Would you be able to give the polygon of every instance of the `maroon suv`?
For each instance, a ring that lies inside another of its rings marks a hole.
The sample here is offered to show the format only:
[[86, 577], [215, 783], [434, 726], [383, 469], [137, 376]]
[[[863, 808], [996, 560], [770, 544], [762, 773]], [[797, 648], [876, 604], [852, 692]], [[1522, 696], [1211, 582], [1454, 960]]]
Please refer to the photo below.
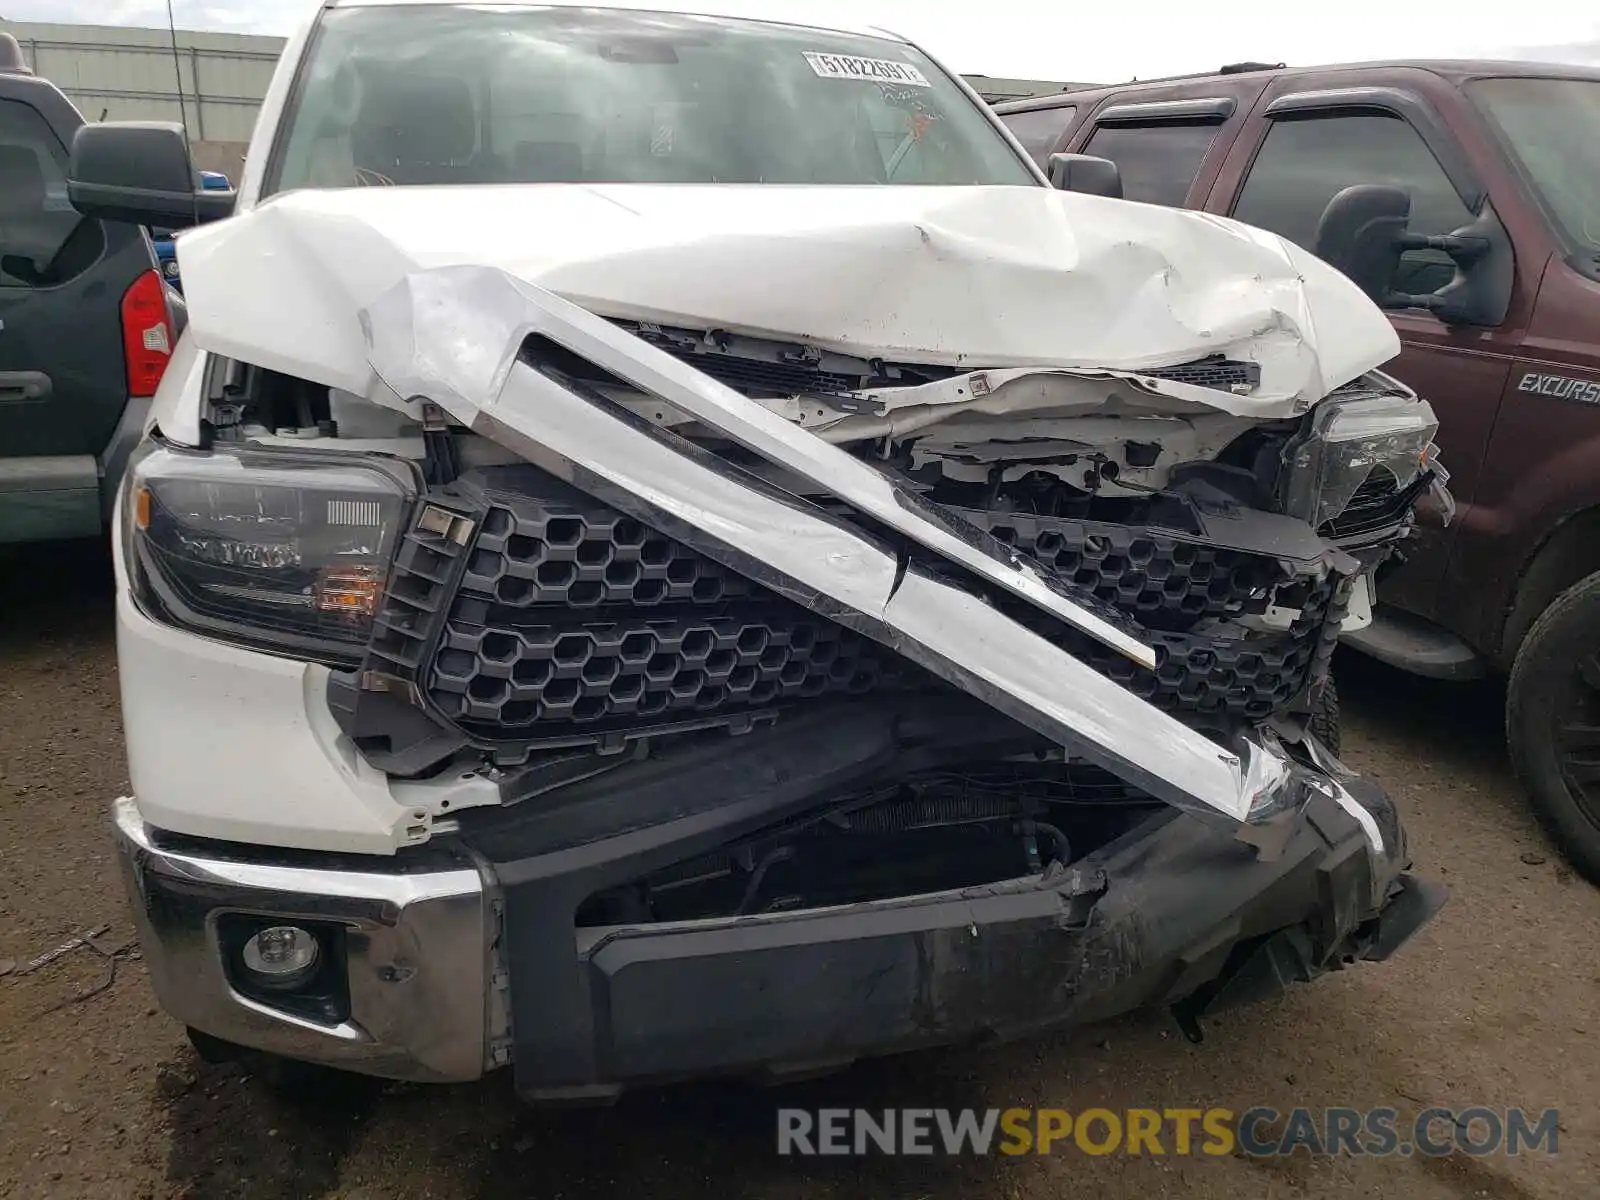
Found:
[[[997, 110], [1027, 151], [1065, 187], [1232, 216], [1317, 251], [1328, 204], [1340, 192], [1383, 191], [1401, 201], [1384, 219], [1367, 217], [1397, 253], [1379, 278], [1357, 278], [1391, 313], [1404, 347], [1393, 371], [1434, 405], [1457, 513], [1424, 512], [1401, 565], [1383, 577], [1376, 621], [1350, 640], [1368, 654], [1415, 673], [1449, 679], [1508, 675], [1507, 730], [1512, 759], [1546, 825], [1586, 876], [1600, 882], [1600, 71], [1528, 63], [1399, 62], [1291, 69], [1244, 63], [1216, 73], [1078, 91], [1001, 105]], [[1347, 268], [1371, 273], [1371, 260]]]

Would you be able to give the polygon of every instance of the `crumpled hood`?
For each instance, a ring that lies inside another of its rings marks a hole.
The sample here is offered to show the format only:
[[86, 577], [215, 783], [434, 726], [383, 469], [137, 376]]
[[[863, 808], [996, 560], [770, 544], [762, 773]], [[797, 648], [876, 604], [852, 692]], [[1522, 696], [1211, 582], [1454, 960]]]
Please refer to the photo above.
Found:
[[202, 348], [363, 395], [373, 383], [357, 314], [415, 269], [453, 265], [491, 265], [603, 315], [797, 340], [858, 356], [963, 368], [1047, 367], [1137, 372], [1219, 354], [1261, 363], [1261, 386], [1232, 407], [1270, 416], [1301, 409], [1399, 352], [1389, 320], [1344, 276], [1275, 235], [1209, 215], [1030, 187], [801, 187], [758, 185], [512, 185], [434, 188], [374, 188], [290, 193], [179, 239], [178, 251], [193, 337]]

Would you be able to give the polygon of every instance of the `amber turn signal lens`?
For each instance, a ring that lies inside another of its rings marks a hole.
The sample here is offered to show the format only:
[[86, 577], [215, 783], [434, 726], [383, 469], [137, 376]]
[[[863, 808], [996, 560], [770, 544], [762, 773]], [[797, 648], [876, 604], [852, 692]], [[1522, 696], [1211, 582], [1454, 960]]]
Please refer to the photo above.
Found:
[[365, 566], [340, 567], [331, 566], [322, 568], [318, 575], [314, 596], [316, 608], [325, 612], [346, 614], [353, 617], [368, 618], [374, 614], [382, 583], [375, 569]]

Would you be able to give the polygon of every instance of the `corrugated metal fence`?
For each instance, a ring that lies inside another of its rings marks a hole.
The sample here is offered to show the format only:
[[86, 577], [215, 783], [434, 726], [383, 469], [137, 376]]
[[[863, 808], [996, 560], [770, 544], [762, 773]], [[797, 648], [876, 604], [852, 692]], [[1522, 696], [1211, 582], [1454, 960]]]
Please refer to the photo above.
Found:
[[186, 120], [199, 166], [236, 175], [260, 106], [283, 45], [283, 39], [179, 30], [175, 52], [172, 37], [166, 30], [117, 27], [0, 21], [0, 28], [16, 36], [33, 70], [61, 87], [89, 120]]

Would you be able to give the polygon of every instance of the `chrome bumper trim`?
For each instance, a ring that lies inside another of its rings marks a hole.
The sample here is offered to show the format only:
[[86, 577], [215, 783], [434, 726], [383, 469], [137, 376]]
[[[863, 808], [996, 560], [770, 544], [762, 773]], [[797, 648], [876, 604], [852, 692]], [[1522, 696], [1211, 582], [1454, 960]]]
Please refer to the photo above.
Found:
[[[364, 869], [341, 870], [274, 863], [265, 858], [214, 856], [159, 847], [132, 799], [124, 796], [113, 803], [116, 842], [147, 971], [160, 1004], [176, 1020], [215, 1037], [256, 1050], [388, 1078], [421, 1082], [469, 1081], [482, 1075], [488, 1061], [488, 1011], [492, 922], [486, 882], [475, 868], [409, 873]], [[217, 918], [227, 912], [337, 923], [344, 928], [351, 1016], [338, 1025], [321, 1024], [243, 996], [228, 982], [217, 932]]]

